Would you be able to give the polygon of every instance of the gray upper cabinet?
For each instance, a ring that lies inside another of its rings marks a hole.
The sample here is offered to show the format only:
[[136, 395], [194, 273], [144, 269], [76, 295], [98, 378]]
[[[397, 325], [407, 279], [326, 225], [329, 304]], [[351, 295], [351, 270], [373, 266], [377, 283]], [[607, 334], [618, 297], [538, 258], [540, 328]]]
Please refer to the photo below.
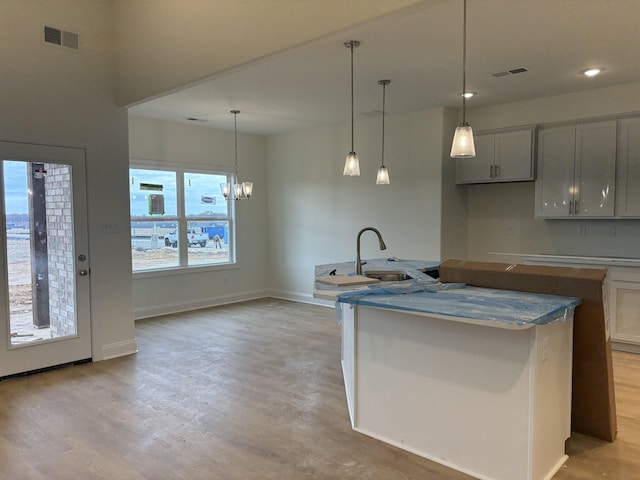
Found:
[[538, 136], [538, 153], [535, 208], [536, 217], [545, 218], [589, 217], [605, 218], [614, 216], [616, 155], [616, 120], [544, 128], [540, 129]]
[[479, 133], [474, 137], [476, 152], [476, 157], [465, 159], [456, 159], [456, 184], [504, 182], [529, 181], [534, 179], [533, 146], [534, 128], [527, 129], [487, 133]]
[[625, 217], [640, 217], [640, 117], [622, 119], [618, 121], [618, 144], [616, 178], [616, 216]]

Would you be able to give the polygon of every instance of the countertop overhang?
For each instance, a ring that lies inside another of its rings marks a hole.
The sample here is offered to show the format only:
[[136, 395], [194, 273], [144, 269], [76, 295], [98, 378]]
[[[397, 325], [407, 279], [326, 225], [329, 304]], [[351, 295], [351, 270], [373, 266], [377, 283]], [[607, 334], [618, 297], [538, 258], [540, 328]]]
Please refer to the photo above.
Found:
[[574, 297], [565, 297], [552, 295], [527, 293], [466, 286], [455, 289], [444, 289], [440, 291], [428, 291], [391, 294], [379, 293], [375, 290], [386, 290], [371, 288], [367, 291], [340, 293], [337, 297], [337, 302], [363, 306], [388, 309], [438, 317], [466, 323], [472, 323], [501, 328], [522, 329], [564, 320], [572, 316], [575, 308], [581, 303], [581, 299]]

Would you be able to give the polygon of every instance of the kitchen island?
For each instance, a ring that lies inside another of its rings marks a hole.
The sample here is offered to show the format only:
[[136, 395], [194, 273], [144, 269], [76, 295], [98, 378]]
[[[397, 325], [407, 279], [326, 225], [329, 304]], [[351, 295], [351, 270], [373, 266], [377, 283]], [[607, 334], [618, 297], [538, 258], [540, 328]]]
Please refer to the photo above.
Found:
[[570, 434], [571, 412], [572, 311], [581, 301], [575, 298], [468, 287], [451, 288], [423, 279], [367, 287], [357, 291], [338, 294], [337, 312], [342, 322], [342, 361], [348, 408], [352, 426], [355, 430], [478, 478], [489, 480], [549, 480], [565, 461], [564, 443]]

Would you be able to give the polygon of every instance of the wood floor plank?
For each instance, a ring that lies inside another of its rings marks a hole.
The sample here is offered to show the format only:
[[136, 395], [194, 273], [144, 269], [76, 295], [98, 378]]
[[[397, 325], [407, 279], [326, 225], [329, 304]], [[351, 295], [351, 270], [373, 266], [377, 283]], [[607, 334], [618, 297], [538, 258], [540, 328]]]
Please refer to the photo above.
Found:
[[[350, 427], [340, 366], [340, 332], [333, 309], [273, 299], [260, 300], [140, 321], [136, 325], [138, 355], [66, 368], [0, 382], [0, 479], [129, 479], [226, 480], [277, 479], [385, 479], [471, 480], [468, 476], [354, 432]], [[640, 391], [640, 356], [614, 352], [614, 364], [620, 431], [617, 441], [611, 444], [575, 434], [568, 444], [570, 460], [553, 480], [598, 479], [634, 480], [640, 478], [640, 432], [638, 398]]]

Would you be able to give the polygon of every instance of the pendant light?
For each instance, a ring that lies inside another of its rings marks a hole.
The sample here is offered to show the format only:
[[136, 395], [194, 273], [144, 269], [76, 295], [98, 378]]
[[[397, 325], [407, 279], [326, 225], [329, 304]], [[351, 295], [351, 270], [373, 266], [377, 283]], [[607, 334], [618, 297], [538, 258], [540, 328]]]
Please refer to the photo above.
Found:
[[353, 64], [353, 50], [359, 46], [360, 42], [352, 39], [351, 41], [343, 43], [345, 47], [350, 49], [351, 55], [351, 150], [346, 158], [345, 165], [343, 172], [343, 175], [348, 176], [360, 176], [359, 160], [354, 148], [354, 87]]
[[390, 184], [389, 172], [384, 163], [384, 153], [385, 131], [385, 120], [386, 112], [385, 108], [386, 100], [386, 86], [390, 84], [390, 80], [381, 80], [377, 83], [382, 86], [383, 93], [382, 108], [382, 137], [381, 160], [381, 165], [378, 170], [377, 174], [376, 183], [377, 185]]
[[466, 121], [466, 40], [467, 6], [467, 0], [463, 0], [463, 72], [462, 91], [463, 113], [462, 123], [456, 128], [452, 145], [450, 156], [453, 158], [466, 158], [475, 157], [475, 150], [472, 127]]
[[229, 111], [234, 115], [234, 127], [235, 149], [235, 184], [225, 183], [220, 185], [222, 193], [225, 199], [231, 198], [237, 200], [249, 199], [252, 196], [253, 182], [240, 182], [238, 172], [238, 152], [237, 129], [237, 115], [241, 112], [238, 110], [233, 110]]

